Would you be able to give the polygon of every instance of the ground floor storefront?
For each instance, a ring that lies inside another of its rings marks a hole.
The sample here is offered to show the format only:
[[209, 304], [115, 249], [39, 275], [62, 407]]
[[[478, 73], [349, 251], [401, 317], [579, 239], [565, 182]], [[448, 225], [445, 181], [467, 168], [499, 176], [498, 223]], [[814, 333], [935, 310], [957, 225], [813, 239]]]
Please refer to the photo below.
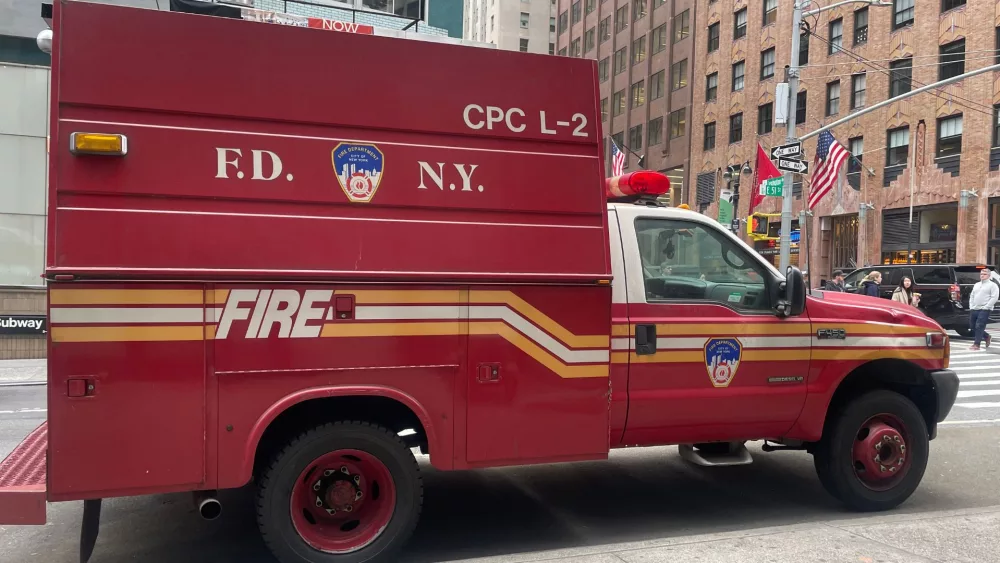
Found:
[[47, 345], [46, 298], [45, 290], [37, 288], [0, 287], [0, 360], [21, 359], [33, 359], [46, 357]]

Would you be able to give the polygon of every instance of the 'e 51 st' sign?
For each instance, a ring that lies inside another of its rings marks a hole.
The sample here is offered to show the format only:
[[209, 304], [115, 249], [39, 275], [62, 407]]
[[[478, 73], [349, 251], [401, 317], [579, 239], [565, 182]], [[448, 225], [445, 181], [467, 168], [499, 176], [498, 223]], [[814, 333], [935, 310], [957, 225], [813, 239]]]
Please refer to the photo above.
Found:
[[777, 177], [765, 180], [761, 185], [760, 191], [761, 195], [768, 196], [775, 196], [779, 197], [783, 196], [783, 187], [784, 177]]
[[44, 335], [47, 331], [47, 321], [45, 316], [39, 315], [0, 315], [0, 335]]

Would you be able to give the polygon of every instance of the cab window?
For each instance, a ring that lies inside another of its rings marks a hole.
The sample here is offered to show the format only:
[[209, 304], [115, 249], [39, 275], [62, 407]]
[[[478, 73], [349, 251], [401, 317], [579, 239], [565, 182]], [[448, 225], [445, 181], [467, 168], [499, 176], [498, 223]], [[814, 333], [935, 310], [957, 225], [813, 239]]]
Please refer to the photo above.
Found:
[[642, 262], [647, 303], [677, 300], [714, 302], [739, 310], [771, 310], [766, 287], [765, 268], [751, 257], [746, 250], [717, 230], [690, 221], [640, 218], [636, 220], [636, 231]]
[[870, 269], [865, 269], [854, 272], [845, 277], [845, 289], [852, 289], [857, 287], [865, 276], [873, 270]]

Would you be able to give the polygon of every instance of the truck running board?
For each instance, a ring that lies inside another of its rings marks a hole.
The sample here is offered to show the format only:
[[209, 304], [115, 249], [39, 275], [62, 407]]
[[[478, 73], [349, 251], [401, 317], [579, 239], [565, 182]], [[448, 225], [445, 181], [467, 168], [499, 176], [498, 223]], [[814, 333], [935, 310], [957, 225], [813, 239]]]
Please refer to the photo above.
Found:
[[44, 525], [46, 521], [46, 476], [47, 422], [43, 422], [22, 441], [0, 464], [0, 525]]
[[743, 442], [736, 443], [713, 443], [711, 448], [699, 449], [690, 444], [682, 444], [678, 446], [681, 458], [696, 465], [711, 467], [741, 465], [752, 464], [752, 456]]

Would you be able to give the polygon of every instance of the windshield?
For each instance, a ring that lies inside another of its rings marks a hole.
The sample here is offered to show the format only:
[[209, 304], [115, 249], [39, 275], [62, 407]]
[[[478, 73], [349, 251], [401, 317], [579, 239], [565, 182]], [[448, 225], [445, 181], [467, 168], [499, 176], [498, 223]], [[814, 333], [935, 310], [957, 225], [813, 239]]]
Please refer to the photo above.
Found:
[[[980, 281], [979, 273], [981, 268], [973, 266], [959, 266], [955, 268], [957, 282], [961, 285], [974, 285]], [[994, 267], [988, 267], [991, 271], [991, 277], [996, 279], [997, 275]]]

